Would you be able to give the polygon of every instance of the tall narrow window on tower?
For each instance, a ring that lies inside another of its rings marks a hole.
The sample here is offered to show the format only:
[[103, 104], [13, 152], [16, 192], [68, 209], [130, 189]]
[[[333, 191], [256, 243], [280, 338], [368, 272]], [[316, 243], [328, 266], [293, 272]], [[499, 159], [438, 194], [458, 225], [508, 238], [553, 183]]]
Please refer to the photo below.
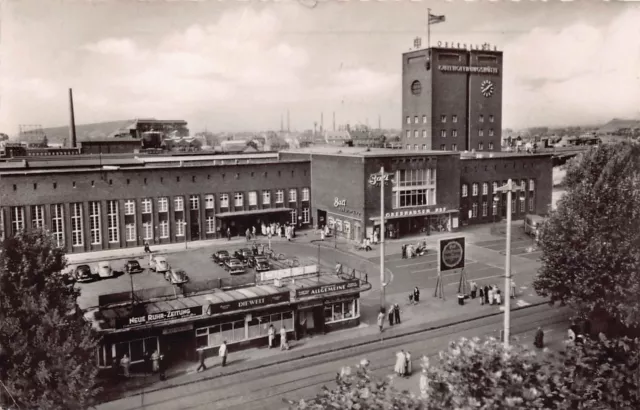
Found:
[[457, 123], [458, 121], [458, 116], [456, 115], [452, 115], [452, 121], [453, 123]]
[[447, 119], [446, 115], [441, 115], [441, 121], [442, 123], [446, 123]]

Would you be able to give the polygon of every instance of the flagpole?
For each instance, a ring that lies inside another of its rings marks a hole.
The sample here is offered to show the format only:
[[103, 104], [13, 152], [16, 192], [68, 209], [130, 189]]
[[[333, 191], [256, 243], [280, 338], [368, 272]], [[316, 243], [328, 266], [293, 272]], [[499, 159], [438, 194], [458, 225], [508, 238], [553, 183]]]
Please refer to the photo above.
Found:
[[429, 51], [430, 47], [430, 14], [431, 16], [430, 10], [432, 9], [428, 8], [427, 27], [427, 48]]

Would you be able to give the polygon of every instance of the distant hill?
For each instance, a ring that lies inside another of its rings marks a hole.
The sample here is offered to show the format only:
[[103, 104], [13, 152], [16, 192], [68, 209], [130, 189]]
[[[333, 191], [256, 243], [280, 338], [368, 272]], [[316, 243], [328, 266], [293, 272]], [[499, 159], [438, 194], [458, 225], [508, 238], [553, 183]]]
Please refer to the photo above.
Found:
[[615, 118], [598, 128], [597, 132], [603, 134], [612, 133], [617, 131], [621, 129], [629, 129], [640, 128], [640, 119], [619, 119]]

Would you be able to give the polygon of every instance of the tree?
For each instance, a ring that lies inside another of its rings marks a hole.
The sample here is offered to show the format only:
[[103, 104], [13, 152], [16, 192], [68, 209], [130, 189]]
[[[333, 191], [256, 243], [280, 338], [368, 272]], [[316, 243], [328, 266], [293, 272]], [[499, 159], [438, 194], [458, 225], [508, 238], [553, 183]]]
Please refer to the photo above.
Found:
[[542, 266], [533, 284], [537, 294], [568, 304], [576, 310], [580, 316], [597, 319], [596, 323], [609, 322], [629, 326], [638, 326], [640, 318], [640, 228], [640, 145], [632, 143], [620, 143], [613, 145], [602, 145], [591, 149], [570, 162], [565, 179], [567, 192], [542, 228], [539, 246], [542, 252], [541, 260]]
[[97, 338], [89, 323], [78, 312], [76, 303], [79, 291], [66, 285], [60, 272], [65, 266], [65, 255], [62, 249], [55, 247], [49, 236], [41, 231], [21, 233], [4, 240], [1, 247], [0, 262], [0, 355], [0, 405], [14, 406], [24, 409], [84, 409], [96, 393], [95, 380], [98, 371], [95, 357]]

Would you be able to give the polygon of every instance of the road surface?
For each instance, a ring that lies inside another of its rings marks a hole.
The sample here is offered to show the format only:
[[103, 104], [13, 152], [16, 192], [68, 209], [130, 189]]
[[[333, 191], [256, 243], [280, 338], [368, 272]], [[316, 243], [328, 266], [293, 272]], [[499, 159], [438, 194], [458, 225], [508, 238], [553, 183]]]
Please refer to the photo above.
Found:
[[[373, 373], [382, 378], [391, 374], [396, 352], [400, 349], [411, 351], [414, 374], [411, 378], [393, 380], [397, 387], [417, 392], [421, 357], [425, 355], [433, 358], [442, 350], [446, 349], [448, 342], [464, 337], [485, 336], [498, 337], [502, 324], [502, 316], [496, 316], [435, 330], [378, 342], [372, 344], [255, 370], [167, 389], [105, 403], [96, 408], [103, 410], [128, 410], [139, 409], [170, 410], [187, 409], [191, 410], [242, 409], [282, 409], [287, 407], [282, 398], [297, 400], [314, 396], [323, 385], [331, 386], [342, 366], [354, 365], [364, 358], [370, 360]], [[524, 344], [531, 345], [534, 331], [540, 326], [545, 330], [545, 339], [552, 349], [560, 348], [567, 328], [569, 312], [566, 308], [555, 308], [543, 305], [512, 312], [512, 333]], [[229, 366], [233, 366], [233, 359], [231, 355]]]

